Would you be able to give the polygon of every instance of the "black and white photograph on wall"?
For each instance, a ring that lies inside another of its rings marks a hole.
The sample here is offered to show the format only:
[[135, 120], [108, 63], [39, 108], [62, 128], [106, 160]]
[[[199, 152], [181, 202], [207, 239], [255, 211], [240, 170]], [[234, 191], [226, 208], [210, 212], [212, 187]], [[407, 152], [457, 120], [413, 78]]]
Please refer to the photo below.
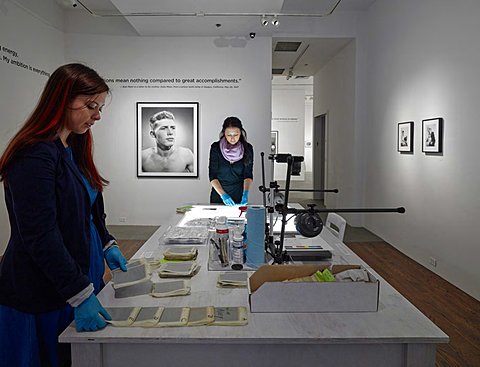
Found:
[[271, 154], [277, 154], [278, 150], [278, 131], [271, 131]]
[[397, 142], [397, 148], [398, 152], [402, 152], [413, 153], [413, 134], [414, 130], [413, 128], [414, 124], [412, 120], [408, 122], [404, 122], [398, 123]]
[[443, 136], [443, 118], [432, 118], [430, 119], [426, 119], [422, 121], [422, 151], [426, 153], [441, 153], [443, 148], [442, 146]]
[[137, 177], [198, 177], [198, 116], [199, 102], [136, 102], [137, 122]]

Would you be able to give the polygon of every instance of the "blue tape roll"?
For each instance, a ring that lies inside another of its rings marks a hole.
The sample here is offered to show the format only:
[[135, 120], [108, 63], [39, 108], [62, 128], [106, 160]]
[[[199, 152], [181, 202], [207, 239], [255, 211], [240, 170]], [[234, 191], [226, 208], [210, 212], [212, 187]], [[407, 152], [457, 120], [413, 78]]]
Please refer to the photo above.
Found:
[[248, 206], [246, 216], [248, 225], [247, 226], [247, 232], [246, 241], [247, 245], [246, 252], [246, 263], [254, 265], [263, 264], [265, 261], [265, 246], [264, 242], [265, 236], [265, 207], [261, 206]]

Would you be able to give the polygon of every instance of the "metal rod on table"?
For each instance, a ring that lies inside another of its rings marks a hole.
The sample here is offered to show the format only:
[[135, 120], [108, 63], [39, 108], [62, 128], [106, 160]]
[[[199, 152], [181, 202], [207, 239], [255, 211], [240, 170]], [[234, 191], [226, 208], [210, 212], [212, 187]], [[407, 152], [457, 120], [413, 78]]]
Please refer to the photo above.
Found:
[[[288, 191], [293, 192], [291, 191], [300, 192], [332, 192], [337, 193], [340, 191], [337, 189], [316, 189], [318, 190], [312, 189], [291, 189]], [[279, 189], [276, 191], [286, 191], [286, 189]]]
[[329, 212], [338, 213], [375, 213], [388, 212], [405, 213], [405, 207], [399, 207], [397, 208], [334, 208], [326, 209], [328, 208], [308, 209], [300, 209], [288, 208], [286, 213], [292, 214], [309, 213], [313, 212], [318, 213], [331, 213]]

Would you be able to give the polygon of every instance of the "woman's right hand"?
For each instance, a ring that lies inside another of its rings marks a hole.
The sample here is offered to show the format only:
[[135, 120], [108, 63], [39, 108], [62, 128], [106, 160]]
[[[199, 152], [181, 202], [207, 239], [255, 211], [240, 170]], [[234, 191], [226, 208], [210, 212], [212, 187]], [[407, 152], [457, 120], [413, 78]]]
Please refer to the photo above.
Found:
[[221, 195], [221, 198], [224, 204], [228, 206], [234, 206], [235, 204], [235, 203], [232, 198], [231, 198], [229, 194], [225, 193]]
[[[95, 295], [92, 293], [89, 297], [78, 306], [74, 308], [74, 315], [76, 330], [80, 332], [83, 331], [95, 331], [104, 328], [107, 324], [105, 320], [111, 320], [111, 317], [108, 313], [102, 306]], [[103, 317], [99, 316], [102, 315]]]

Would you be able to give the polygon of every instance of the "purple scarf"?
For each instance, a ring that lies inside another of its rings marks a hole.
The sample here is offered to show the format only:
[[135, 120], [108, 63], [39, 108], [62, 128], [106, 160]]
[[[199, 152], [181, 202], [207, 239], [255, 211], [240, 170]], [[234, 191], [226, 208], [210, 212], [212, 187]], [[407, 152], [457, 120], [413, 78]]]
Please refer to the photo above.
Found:
[[220, 149], [222, 154], [225, 159], [231, 163], [237, 162], [238, 161], [242, 159], [244, 154], [244, 149], [243, 145], [240, 140], [236, 144], [232, 145], [228, 143], [224, 137], [223, 136], [220, 140]]

